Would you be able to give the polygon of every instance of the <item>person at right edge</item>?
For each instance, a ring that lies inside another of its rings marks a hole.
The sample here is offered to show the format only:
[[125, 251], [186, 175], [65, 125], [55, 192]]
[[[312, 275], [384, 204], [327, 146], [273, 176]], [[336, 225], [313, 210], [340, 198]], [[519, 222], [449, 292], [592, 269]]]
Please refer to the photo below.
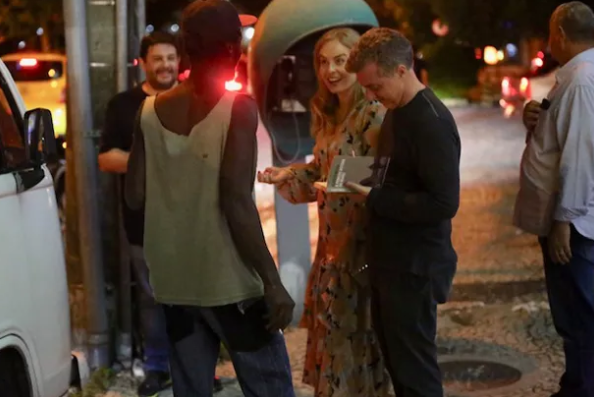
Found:
[[389, 157], [389, 162], [382, 178], [370, 186], [349, 182], [345, 185], [367, 197], [366, 204], [369, 215], [367, 256], [372, 292], [372, 318], [397, 397], [444, 397], [441, 374], [437, 361], [436, 335], [437, 305], [447, 301], [457, 266], [457, 255], [451, 243], [452, 221], [459, 207], [460, 185], [459, 169], [461, 145], [457, 127], [451, 113], [432, 91], [419, 81], [413, 70], [413, 53], [411, 43], [399, 32], [385, 28], [377, 28], [366, 32], [351, 52], [346, 70], [357, 74], [358, 81], [367, 91], [368, 99], [378, 99], [388, 110], [381, 128], [376, 156], [379, 160]]
[[543, 103], [532, 101], [524, 108], [524, 122], [528, 131], [525, 150], [521, 161], [520, 186], [514, 213], [514, 224], [521, 229], [538, 237], [542, 249], [547, 290], [551, 313], [556, 330], [563, 340], [566, 368], [560, 382], [560, 391], [552, 395], [556, 397], [594, 397], [594, 11], [585, 4], [577, 1], [563, 4], [556, 9], [551, 18], [549, 43], [552, 55], [561, 66], [556, 75], [556, 83]]
[[126, 200], [131, 208], [146, 208], [144, 248], [155, 299], [163, 304], [170, 346], [170, 369], [175, 397], [208, 397], [213, 395], [213, 381], [221, 343], [225, 345], [231, 357], [245, 397], [294, 397], [290, 363], [282, 331], [291, 323], [295, 304], [282, 284], [276, 265], [266, 245], [258, 212], [252, 196], [256, 171], [257, 149], [256, 134], [258, 123], [257, 105], [251, 97], [225, 90], [225, 82], [232, 79], [241, 54], [242, 27], [250, 24], [246, 15], [241, 19], [231, 2], [224, 0], [196, 0], [188, 5], [182, 13], [181, 30], [185, 52], [192, 66], [189, 78], [169, 91], [146, 99], [137, 121], [125, 189]]

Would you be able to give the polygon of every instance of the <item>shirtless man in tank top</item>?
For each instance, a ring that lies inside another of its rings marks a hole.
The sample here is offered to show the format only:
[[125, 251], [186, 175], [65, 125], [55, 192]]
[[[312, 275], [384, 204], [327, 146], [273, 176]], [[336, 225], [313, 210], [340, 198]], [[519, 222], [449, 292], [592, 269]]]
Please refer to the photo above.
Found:
[[[240, 54], [242, 20], [230, 2], [223, 0], [208, 0], [191, 2], [182, 15], [182, 34], [186, 52], [192, 64], [190, 77], [177, 87], [146, 102], [137, 124], [126, 184], [126, 199], [131, 208], [147, 205], [145, 249], [156, 299], [165, 304], [168, 333], [171, 345], [171, 372], [175, 397], [212, 396], [212, 382], [221, 341], [228, 347], [245, 396], [250, 397], [267, 396], [294, 397], [290, 365], [282, 331], [291, 323], [294, 303], [281, 282], [278, 271], [265, 242], [258, 213], [252, 195], [257, 153], [256, 134], [258, 119], [256, 102], [250, 97], [226, 93], [224, 82], [232, 79]], [[202, 240], [223, 242], [228, 234], [231, 240], [220, 255], [231, 260], [221, 261]], [[211, 232], [185, 238], [181, 230], [204, 230], [203, 221], [217, 226]], [[224, 148], [220, 163], [215, 163], [216, 149], [207, 154], [201, 142], [215, 147], [220, 138]], [[201, 210], [211, 198], [219, 203], [214, 214]], [[229, 282], [221, 283], [220, 277], [232, 278], [237, 274], [246, 274], [244, 283], [236, 278]], [[211, 180], [206, 171], [211, 166], [220, 178]], [[172, 169], [171, 163], [193, 165], [187, 169]], [[150, 208], [150, 201], [175, 205]], [[225, 276], [216, 273], [215, 261]], [[234, 250], [238, 254], [227, 256], [226, 250]], [[177, 211], [176, 205], [187, 205], [182, 211]], [[209, 283], [218, 286], [207, 292]], [[239, 264], [230, 272], [225, 268]], [[191, 288], [193, 282], [204, 287]], [[212, 302], [225, 302], [219, 306]]]

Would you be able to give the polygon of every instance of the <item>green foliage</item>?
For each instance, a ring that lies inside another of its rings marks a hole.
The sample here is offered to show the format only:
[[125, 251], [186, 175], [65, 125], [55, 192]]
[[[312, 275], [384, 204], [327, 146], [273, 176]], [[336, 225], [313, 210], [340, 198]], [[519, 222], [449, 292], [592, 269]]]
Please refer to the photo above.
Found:
[[42, 38], [42, 44], [46, 51], [50, 50], [51, 44], [49, 37], [63, 32], [63, 15], [62, 0], [0, 0], [0, 20], [2, 20], [0, 27], [0, 35], [11, 37], [27, 37], [34, 36], [36, 31], [41, 26], [44, 30], [45, 34]]
[[366, 0], [378, 17], [382, 26], [387, 26], [399, 29], [419, 46], [436, 41], [437, 37], [431, 32], [431, 24], [437, 17], [449, 26], [448, 38], [468, 45], [480, 47], [487, 45], [494, 45], [499, 46], [511, 41], [516, 41], [523, 37], [546, 37], [548, 33], [548, 21], [553, 11], [564, 0], [378, 0]]
[[432, 24], [436, 17], [435, 12], [431, 3], [431, 0], [403, 0], [401, 3], [406, 11], [403, 12], [405, 20], [400, 23], [407, 27], [407, 36], [418, 46], [429, 43], [436, 42], [437, 38], [432, 30]]
[[[475, 85], [478, 71], [484, 64], [474, 58], [473, 48], [489, 45], [500, 47], [510, 42], [517, 43], [524, 38], [545, 38], [548, 34], [548, 21], [553, 11], [564, 0], [366, 0], [378, 17], [382, 26], [388, 26], [401, 30], [417, 47], [422, 48], [428, 63], [430, 85], [445, 97], [462, 96], [466, 90]], [[448, 25], [449, 31], [446, 37], [438, 38], [432, 31], [432, 22], [437, 18]]]
[[554, 9], [562, 1], [556, 0], [539, 0], [537, 6], [533, 0], [430, 0], [433, 4], [435, 13], [450, 26], [450, 35], [454, 38], [474, 46], [481, 47], [487, 45], [502, 45], [510, 41], [515, 41], [527, 36], [546, 37], [548, 30], [548, 21]]
[[2, 0], [0, 3], [0, 16], [2, 23], [0, 30], [4, 35], [10, 35], [14, 36], [30, 34], [36, 31], [37, 28], [63, 22], [62, 0]]
[[430, 85], [437, 92], [440, 97], [465, 97], [468, 90], [476, 84], [476, 79], [478, 71], [483, 64], [474, 58], [474, 53], [472, 48], [454, 43], [452, 40], [442, 39], [430, 45], [423, 47], [424, 54], [428, 61], [428, 68]]
[[549, 20], [555, 8], [566, 1], [560, 0], [538, 0], [538, 7], [533, 0], [508, 0], [506, 5], [505, 14], [508, 19], [514, 22], [518, 35], [545, 38], [548, 34]]
[[396, 28], [400, 30], [416, 43], [425, 43], [435, 41], [435, 36], [431, 31], [431, 24], [435, 17], [432, 6], [431, 0], [365, 0], [369, 5], [377, 16], [381, 26]]
[[434, 10], [436, 14], [449, 28], [449, 36], [456, 39], [473, 46], [481, 46], [487, 43], [494, 44], [493, 41], [501, 41], [501, 34], [493, 34], [498, 31], [501, 24], [506, 22], [502, 19], [502, 10], [505, 6], [505, 1], [501, 0], [496, 1], [456, 0], [432, 0]]

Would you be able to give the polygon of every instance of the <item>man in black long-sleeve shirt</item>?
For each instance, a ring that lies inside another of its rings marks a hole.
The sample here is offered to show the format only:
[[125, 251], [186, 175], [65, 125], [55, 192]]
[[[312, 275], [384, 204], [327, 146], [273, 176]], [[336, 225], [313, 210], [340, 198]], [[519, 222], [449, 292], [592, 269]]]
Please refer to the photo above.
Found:
[[439, 99], [419, 81], [413, 70], [413, 52], [410, 42], [397, 31], [381, 28], [367, 32], [351, 52], [347, 68], [357, 74], [359, 82], [365, 87], [369, 98], [381, 101], [389, 110], [381, 130], [378, 158], [391, 158], [382, 183], [369, 187], [353, 183], [346, 184], [356, 191], [367, 196], [367, 205], [370, 216], [368, 235], [368, 260], [372, 292], [372, 309], [375, 326], [398, 397], [443, 397], [443, 392], [435, 345], [437, 304], [445, 303], [450, 290], [457, 263], [457, 256], [451, 242], [452, 220], [458, 210], [460, 186], [459, 167], [461, 147], [458, 131], [452, 115]]

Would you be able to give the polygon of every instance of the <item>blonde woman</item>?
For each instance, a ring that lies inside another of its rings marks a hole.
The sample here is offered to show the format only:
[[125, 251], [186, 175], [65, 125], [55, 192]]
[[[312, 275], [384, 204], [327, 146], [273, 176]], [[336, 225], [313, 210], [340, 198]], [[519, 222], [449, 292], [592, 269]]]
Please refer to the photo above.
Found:
[[328, 31], [315, 46], [314, 62], [319, 88], [311, 103], [312, 121], [312, 133], [315, 138], [314, 159], [311, 163], [283, 168], [269, 168], [258, 174], [258, 181], [276, 185], [284, 198], [294, 204], [318, 201], [319, 235], [316, 256], [309, 277], [305, 301], [305, 311], [300, 325], [308, 329], [308, 341], [304, 374], [304, 382], [314, 387], [316, 397], [342, 396], [355, 397], [383, 397], [387, 395], [389, 379], [382, 360], [377, 340], [370, 324], [369, 299], [366, 286], [366, 271], [362, 270], [364, 242], [362, 238], [365, 219], [364, 199], [355, 194], [328, 194], [313, 187], [314, 181], [326, 181], [334, 156], [339, 155], [369, 156], [374, 154], [375, 144], [385, 110], [379, 103], [366, 100], [363, 89], [358, 83], [355, 75], [346, 72], [345, 67], [351, 49], [361, 36], [352, 29], [341, 28]]

